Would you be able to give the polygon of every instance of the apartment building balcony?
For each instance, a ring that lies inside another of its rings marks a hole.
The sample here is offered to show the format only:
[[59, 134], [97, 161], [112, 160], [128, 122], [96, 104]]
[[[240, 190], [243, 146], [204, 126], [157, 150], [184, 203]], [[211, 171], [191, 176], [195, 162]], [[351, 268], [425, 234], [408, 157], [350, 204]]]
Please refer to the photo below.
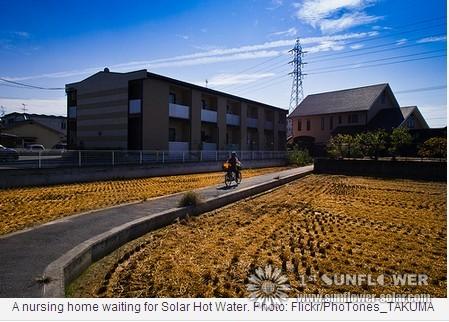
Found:
[[182, 104], [169, 103], [169, 117], [184, 119], [189, 119], [190, 117], [190, 108], [189, 106], [181, 105]]
[[169, 141], [169, 151], [189, 151], [189, 142], [177, 141]]
[[206, 109], [202, 109], [201, 112], [201, 121], [213, 123], [217, 123], [217, 111]]
[[248, 117], [247, 120], [247, 127], [253, 128], [257, 128], [258, 124], [258, 120], [259, 119], [255, 118]]
[[271, 130], [273, 130], [274, 126], [273, 122], [271, 121], [265, 121], [264, 124], [264, 129]]
[[240, 126], [240, 116], [235, 114], [231, 114], [227, 113], [226, 116], [226, 123], [227, 125]]
[[217, 145], [216, 143], [208, 142], [202, 142], [202, 150], [205, 151], [216, 151], [217, 149]]

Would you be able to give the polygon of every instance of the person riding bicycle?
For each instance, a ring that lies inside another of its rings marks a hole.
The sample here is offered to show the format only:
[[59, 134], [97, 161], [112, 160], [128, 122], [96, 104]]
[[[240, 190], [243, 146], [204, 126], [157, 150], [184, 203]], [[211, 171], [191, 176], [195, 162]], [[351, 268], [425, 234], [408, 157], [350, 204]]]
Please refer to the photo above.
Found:
[[231, 156], [227, 161], [230, 165], [229, 169], [228, 170], [229, 172], [233, 172], [235, 174], [235, 178], [238, 178], [239, 176], [239, 172], [240, 162], [235, 151], [234, 150], [231, 154]]

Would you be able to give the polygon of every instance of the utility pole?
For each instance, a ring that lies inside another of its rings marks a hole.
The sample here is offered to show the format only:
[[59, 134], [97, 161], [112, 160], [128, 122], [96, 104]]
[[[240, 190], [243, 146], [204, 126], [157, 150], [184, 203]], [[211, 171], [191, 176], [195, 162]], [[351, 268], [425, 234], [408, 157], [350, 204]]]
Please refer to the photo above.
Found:
[[209, 82], [206, 78], [206, 87], [207, 89], [207, 84], [209, 84]]
[[22, 103], [23, 108], [22, 106], [23, 113], [26, 113], [27, 109], [26, 106], [28, 106], [24, 103]]
[[[302, 50], [299, 38], [297, 37], [294, 48], [288, 51], [294, 58], [289, 62], [293, 67], [293, 71], [288, 74], [292, 76], [292, 86], [289, 110], [290, 115], [298, 105], [303, 98], [303, 78], [306, 74], [303, 73], [302, 70], [303, 65], [306, 64], [303, 60], [304, 55], [306, 52]], [[288, 118], [287, 127], [287, 131], [289, 137], [293, 134], [292, 120]]]

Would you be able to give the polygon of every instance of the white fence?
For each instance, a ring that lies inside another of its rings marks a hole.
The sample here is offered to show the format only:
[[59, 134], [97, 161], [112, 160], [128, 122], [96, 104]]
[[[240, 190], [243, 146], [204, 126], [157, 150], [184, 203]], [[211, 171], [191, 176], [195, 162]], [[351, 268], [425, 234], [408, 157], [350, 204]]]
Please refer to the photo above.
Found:
[[[39, 151], [21, 150], [17, 150], [17, 154], [0, 155], [0, 170], [27, 168], [46, 168], [69, 167], [108, 166], [135, 165], [160, 164], [221, 161], [227, 160], [232, 155], [230, 151], [154, 151], [118, 150], [45, 150]], [[251, 160], [287, 159], [287, 151], [237, 151], [237, 156], [242, 161]]]

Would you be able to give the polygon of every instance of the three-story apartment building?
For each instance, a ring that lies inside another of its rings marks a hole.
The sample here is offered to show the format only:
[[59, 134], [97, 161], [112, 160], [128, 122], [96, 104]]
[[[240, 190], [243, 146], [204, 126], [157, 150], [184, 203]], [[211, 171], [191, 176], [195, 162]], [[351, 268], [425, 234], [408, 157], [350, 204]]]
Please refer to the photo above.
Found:
[[140, 70], [126, 73], [111, 72], [106, 69], [79, 82], [66, 85], [68, 126], [67, 133], [69, 148], [92, 149], [168, 150], [171, 151], [206, 150], [284, 150], [286, 142], [286, 110], [193, 84]]

